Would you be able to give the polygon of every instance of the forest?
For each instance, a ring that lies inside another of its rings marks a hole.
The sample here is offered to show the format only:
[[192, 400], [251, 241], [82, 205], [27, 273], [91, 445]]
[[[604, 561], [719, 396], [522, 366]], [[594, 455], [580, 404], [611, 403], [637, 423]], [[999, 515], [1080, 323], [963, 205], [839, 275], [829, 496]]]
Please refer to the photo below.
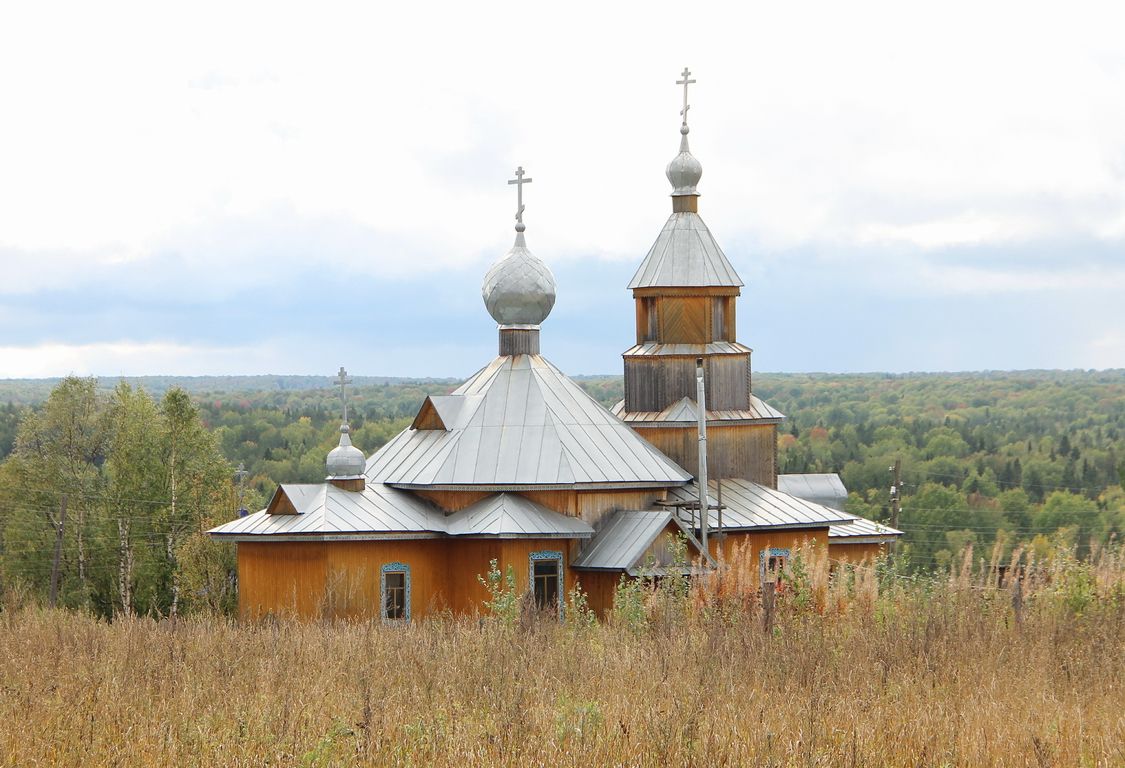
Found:
[[[255, 377], [25, 380], [0, 382], [0, 572], [6, 584], [20, 583], [44, 598], [107, 615], [124, 612], [165, 614], [194, 606], [230, 611], [235, 595], [231, 548], [210, 541], [201, 531], [235, 516], [239, 508], [260, 509], [280, 482], [319, 482], [325, 456], [338, 440], [341, 398], [328, 377]], [[1119, 541], [1125, 526], [1125, 371], [1032, 371], [937, 374], [754, 374], [754, 392], [787, 415], [779, 430], [779, 466], [782, 473], [838, 472], [849, 490], [848, 511], [879, 521], [889, 520], [890, 465], [901, 460], [903, 489], [899, 567], [916, 572], [948, 567], [967, 546], [1005, 556], [1021, 544], [1040, 552], [1070, 547], [1080, 558], [1101, 544]], [[457, 380], [402, 380], [356, 377], [348, 397], [353, 442], [369, 455], [410, 423], [425, 395], [452, 391]], [[584, 377], [578, 381], [599, 402], [610, 406], [622, 396], [621, 377]]]

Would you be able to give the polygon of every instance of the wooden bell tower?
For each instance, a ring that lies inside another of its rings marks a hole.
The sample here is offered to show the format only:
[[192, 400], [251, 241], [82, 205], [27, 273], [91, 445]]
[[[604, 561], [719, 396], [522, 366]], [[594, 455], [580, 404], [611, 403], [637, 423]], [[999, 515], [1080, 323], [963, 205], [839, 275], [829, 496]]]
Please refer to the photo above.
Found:
[[776, 489], [777, 465], [776, 458], [777, 424], [785, 417], [752, 394], [751, 349], [739, 343], [736, 334], [736, 305], [743, 283], [698, 213], [698, 185], [703, 169], [688, 147], [687, 85], [694, 82], [685, 68], [682, 84], [685, 90], [680, 152], [667, 167], [667, 175], [673, 187], [671, 215], [629, 285], [636, 303], [636, 345], [624, 353], [624, 399], [614, 411], [648, 441], [693, 474], [698, 465], [695, 360], [703, 358], [708, 430], [708, 474], [711, 479], [744, 478]]

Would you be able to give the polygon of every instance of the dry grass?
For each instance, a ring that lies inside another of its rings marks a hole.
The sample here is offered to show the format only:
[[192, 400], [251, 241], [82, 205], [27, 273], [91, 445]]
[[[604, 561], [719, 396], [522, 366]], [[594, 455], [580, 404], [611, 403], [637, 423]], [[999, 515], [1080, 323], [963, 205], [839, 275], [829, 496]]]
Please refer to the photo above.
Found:
[[491, 622], [441, 620], [400, 627], [287, 623], [241, 626], [223, 619], [195, 618], [174, 624], [136, 618], [107, 623], [71, 613], [13, 606], [0, 613], [0, 759], [4, 765], [570, 765], [874, 765], [1125, 766], [1125, 619], [1120, 561], [1086, 569], [1093, 580], [1093, 600], [1071, 600], [1074, 587], [1063, 571], [1028, 591], [1023, 623], [1016, 625], [1008, 589], [987, 588], [964, 572], [919, 584], [895, 580], [878, 595], [870, 570], [826, 576], [826, 566], [812, 560], [806, 577], [780, 603], [775, 631], [767, 635], [745, 595], [686, 596], [680, 614], [669, 614], [666, 595], [648, 594], [648, 622], [584, 626], [539, 622], [510, 628]]

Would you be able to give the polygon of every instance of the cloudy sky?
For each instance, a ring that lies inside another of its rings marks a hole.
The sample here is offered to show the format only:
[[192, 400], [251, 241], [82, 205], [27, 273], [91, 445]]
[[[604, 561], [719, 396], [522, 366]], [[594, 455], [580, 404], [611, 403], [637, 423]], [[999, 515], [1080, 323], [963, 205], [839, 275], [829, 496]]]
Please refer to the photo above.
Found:
[[0, 10], [0, 376], [331, 373], [341, 364], [362, 375], [465, 376], [495, 353], [495, 327], [479, 299], [480, 277], [511, 243], [514, 193], [505, 183], [518, 163], [535, 179], [526, 195], [529, 246], [555, 270], [560, 297], [543, 330], [544, 353], [569, 373], [614, 373], [634, 333], [627, 283], [670, 211], [664, 167], [677, 150], [680, 69], [693, 69], [692, 149], [704, 166], [700, 211], [746, 283], [739, 309], [739, 339], [755, 348], [755, 368], [773, 371], [882, 371], [1125, 367], [1125, 6], [1119, 3], [974, 2], [961, 3], [354, 3], [6, 3]]

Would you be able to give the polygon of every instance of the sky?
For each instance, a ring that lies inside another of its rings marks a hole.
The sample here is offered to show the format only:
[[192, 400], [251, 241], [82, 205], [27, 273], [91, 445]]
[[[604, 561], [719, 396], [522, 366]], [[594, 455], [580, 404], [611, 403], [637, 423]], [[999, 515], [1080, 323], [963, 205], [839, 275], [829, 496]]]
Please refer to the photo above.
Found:
[[634, 342], [632, 299], [625, 287], [671, 211], [664, 168], [678, 150], [681, 69], [692, 68], [691, 146], [703, 166], [700, 213], [746, 284], [738, 306], [738, 334], [760, 371], [918, 371], [1125, 367], [1125, 4], [981, 1], [930, 3], [478, 3], [7, 3], [0, 7], [0, 378], [94, 375], [326, 374], [343, 365], [357, 375], [466, 377], [496, 354], [496, 328], [480, 300], [480, 278], [512, 244], [515, 194], [506, 182], [520, 164], [535, 181], [525, 188], [527, 243], [557, 276], [558, 300], [542, 331], [542, 353], [571, 375], [621, 373], [621, 353]]

